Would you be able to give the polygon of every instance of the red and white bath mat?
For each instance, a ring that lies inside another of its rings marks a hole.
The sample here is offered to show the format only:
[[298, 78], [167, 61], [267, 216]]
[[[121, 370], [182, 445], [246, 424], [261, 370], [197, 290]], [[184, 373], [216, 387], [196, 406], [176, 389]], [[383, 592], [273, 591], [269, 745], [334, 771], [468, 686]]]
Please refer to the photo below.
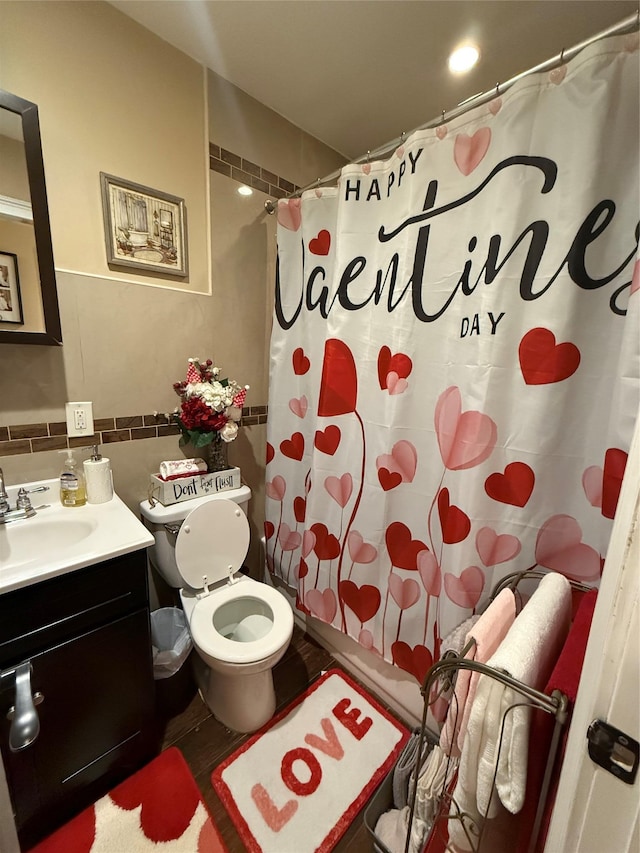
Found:
[[171, 747], [32, 849], [30, 853], [226, 853], [226, 848], [208, 812], [196, 783], [180, 751], [176, 747]]
[[256, 853], [325, 853], [333, 847], [390, 769], [409, 736], [409, 731], [342, 671], [332, 670], [323, 675], [290, 705], [247, 741], [212, 773], [212, 784], [233, 820], [247, 850]]

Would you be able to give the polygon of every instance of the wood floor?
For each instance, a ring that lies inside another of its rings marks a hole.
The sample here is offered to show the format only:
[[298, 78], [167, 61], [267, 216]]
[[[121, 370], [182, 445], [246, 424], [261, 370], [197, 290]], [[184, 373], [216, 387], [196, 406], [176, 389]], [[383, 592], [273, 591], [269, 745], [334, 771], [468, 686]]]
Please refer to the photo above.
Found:
[[[243, 853], [246, 849], [238, 835], [231, 820], [212, 787], [210, 776], [213, 769], [247, 739], [248, 735], [243, 735], [230, 731], [215, 719], [196, 692], [185, 709], [165, 719], [162, 740], [163, 749], [174, 745], [181, 750], [196, 780], [206, 803], [222, 835], [230, 853]], [[341, 668], [326, 650], [296, 627], [291, 644], [286, 654], [273, 670], [278, 711], [284, 707], [324, 671], [331, 668]], [[363, 810], [334, 848], [337, 853], [368, 853], [373, 850], [372, 838], [363, 821]], [[278, 853], [299, 853], [283, 850]]]

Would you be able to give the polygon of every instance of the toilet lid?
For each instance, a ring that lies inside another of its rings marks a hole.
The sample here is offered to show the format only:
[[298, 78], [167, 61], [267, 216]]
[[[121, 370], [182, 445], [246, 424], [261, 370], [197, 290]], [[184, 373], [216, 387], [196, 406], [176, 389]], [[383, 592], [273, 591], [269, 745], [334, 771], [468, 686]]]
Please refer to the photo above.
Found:
[[235, 573], [241, 567], [248, 550], [250, 533], [248, 520], [244, 512], [235, 502], [224, 499], [215, 499], [207, 502], [193, 509], [186, 517], [176, 538], [175, 555], [177, 567], [182, 578], [193, 589], [201, 589], [204, 585], [202, 576], [206, 576], [208, 585], [229, 577], [230, 572]]

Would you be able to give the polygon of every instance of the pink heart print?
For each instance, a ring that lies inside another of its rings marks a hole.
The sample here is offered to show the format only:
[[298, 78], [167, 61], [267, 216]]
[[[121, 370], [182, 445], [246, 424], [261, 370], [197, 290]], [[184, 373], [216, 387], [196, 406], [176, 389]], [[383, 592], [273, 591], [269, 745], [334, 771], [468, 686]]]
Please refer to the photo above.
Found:
[[445, 573], [444, 580], [445, 591], [448, 597], [456, 604], [461, 607], [468, 609], [474, 609], [478, 603], [484, 587], [485, 579], [484, 572], [478, 566], [472, 566], [465, 569], [458, 578], [450, 573]]
[[293, 198], [279, 201], [277, 211], [277, 219], [278, 223], [288, 230], [295, 232], [299, 230], [301, 223], [301, 198]]
[[436, 597], [440, 595], [442, 580], [441, 570], [437, 560], [434, 554], [428, 550], [423, 550], [417, 556], [417, 568], [424, 587], [428, 595]]
[[286, 481], [282, 476], [278, 475], [273, 478], [273, 480], [266, 483], [265, 490], [268, 497], [274, 500], [281, 502], [285, 496], [286, 490]]
[[568, 515], [559, 514], [551, 517], [543, 524], [538, 533], [535, 551], [535, 561], [544, 567], [563, 574], [569, 578], [580, 581], [595, 581], [601, 576], [601, 562], [599, 553], [582, 541], [582, 530], [576, 519]]
[[601, 467], [597, 466], [591, 466], [584, 471], [582, 478], [582, 483], [584, 492], [590, 504], [594, 507], [600, 508], [602, 505], [603, 481], [603, 471]]
[[305, 597], [305, 603], [311, 613], [322, 621], [330, 624], [333, 620], [337, 611], [337, 602], [335, 594], [329, 587], [323, 591], [316, 589], [309, 590]]
[[357, 530], [352, 530], [349, 534], [347, 541], [349, 553], [352, 561], [359, 564], [368, 564], [374, 561], [378, 555], [377, 549], [373, 545], [364, 542], [362, 535]]
[[463, 413], [460, 392], [458, 386], [452, 386], [441, 394], [436, 405], [434, 421], [440, 450], [445, 467], [450, 470], [466, 469], [479, 464], [489, 457], [497, 441], [497, 427], [491, 418], [481, 412], [470, 410]]
[[282, 521], [278, 535], [278, 540], [283, 551], [292, 551], [296, 549], [300, 546], [302, 537], [297, 531], [292, 531], [286, 523]]
[[501, 563], [509, 561], [519, 554], [521, 549], [521, 542], [517, 537], [507, 534], [497, 534], [496, 531], [489, 527], [483, 527], [478, 532], [476, 536], [476, 547], [479, 555], [483, 563], [486, 567], [494, 566]]
[[393, 573], [391, 573], [388, 581], [389, 589], [394, 600], [400, 609], [404, 610], [413, 606], [420, 599], [420, 589], [418, 583], [414, 580], [410, 578], [404, 579]]
[[298, 417], [302, 419], [305, 417], [308, 407], [308, 401], [305, 395], [304, 395], [299, 398], [292, 398], [289, 402], [289, 407], [292, 412]]
[[487, 127], [479, 128], [472, 136], [465, 134], [457, 134], [454, 145], [454, 160], [457, 167], [462, 174], [467, 176], [474, 171], [485, 156], [488, 150], [491, 140], [491, 130]]
[[302, 541], [302, 557], [305, 558], [309, 555], [314, 548], [316, 543], [316, 537], [315, 533], [311, 530], [305, 530], [303, 534]]
[[387, 388], [391, 396], [401, 394], [407, 389], [409, 384], [407, 380], [400, 377], [396, 372], [392, 371], [388, 373], [386, 378]]
[[338, 504], [342, 509], [346, 506], [351, 496], [353, 487], [352, 474], [346, 473], [339, 478], [335, 476], [330, 476], [325, 479], [324, 485], [327, 492]]
[[405, 440], [401, 440], [392, 447], [391, 454], [384, 454], [376, 458], [376, 468], [379, 470], [384, 467], [388, 472], [400, 474], [403, 482], [412, 482], [416, 473], [417, 461], [417, 451], [411, 442]]

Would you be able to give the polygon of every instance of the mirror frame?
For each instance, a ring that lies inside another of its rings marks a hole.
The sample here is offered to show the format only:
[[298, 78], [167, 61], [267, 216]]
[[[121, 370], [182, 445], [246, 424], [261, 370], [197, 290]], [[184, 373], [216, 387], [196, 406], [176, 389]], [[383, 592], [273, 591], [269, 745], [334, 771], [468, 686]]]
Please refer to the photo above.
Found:
[[52, 345], [62, 345], [62, 337], [48, 207], [37, 105], [10, 93], [0, 89], [0, 109], [6, 109], [21, 116], [27, 169], [29, 182], [35, 239], [45, 326], [45, 332], [8, 331], [0, 330], [0, 343]]

